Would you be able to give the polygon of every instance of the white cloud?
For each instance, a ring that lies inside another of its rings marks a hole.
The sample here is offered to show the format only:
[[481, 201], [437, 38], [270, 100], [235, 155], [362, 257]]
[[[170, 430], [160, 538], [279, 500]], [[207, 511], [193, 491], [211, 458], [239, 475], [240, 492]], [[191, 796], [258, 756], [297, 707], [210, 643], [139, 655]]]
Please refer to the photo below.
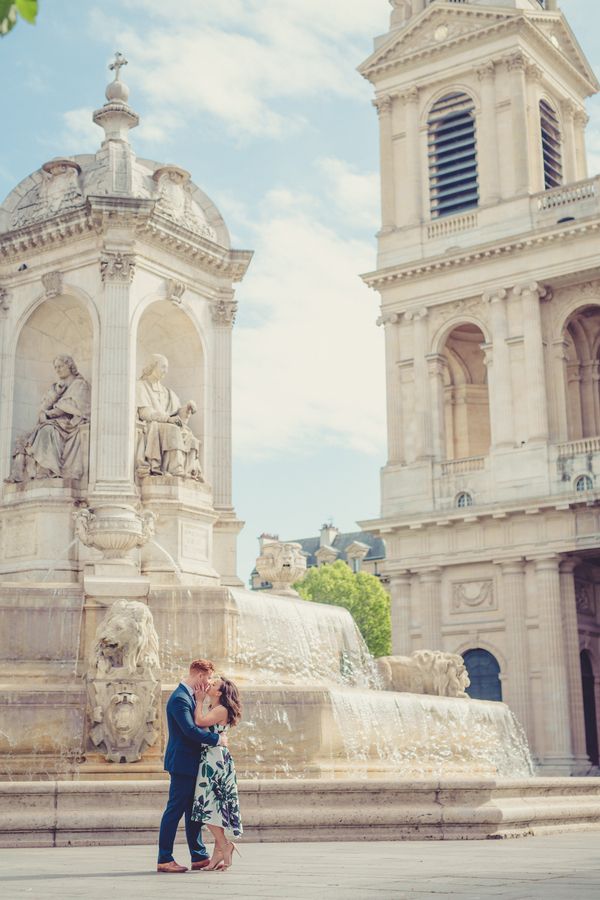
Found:
[[205, 112], [223, 122], [232, 133], [279, 137], [302, 128], [305, 123], [298, 113], [284, 107], [286, 100], [327, 95], [367, 98], [371, 91], [355, 72], [355, 65], [364, 55], [364, 38], [387, 25], [387, 0], [366, 3], [343, 0], [256, 0], [218, 0], [211, 2], [184, 0], [174, 7], [155, 0], [129, 0], [123, 10], [143, 11], [146, 16], [144, 29], [130, 27], [125, 21], [116, 24], [97, 9], [93, 15], [94, 26], [122, 46], [135, 67], [135, 79], [158, 118], [165, 112], [188, 119], [191, 113]]
[[66, 111], [63, 115], [64, 128], [59, 138], [62, 151], [71, 154], [78, 154], [84, 152], [94, 152], [98, 149], [103, 138], [103, 131], [92, 121], [93, 109], [86, 107], [81, 107]]
[[249, 311], [253, 325], [237, 324], [234, 334], [234, 435], [236, 452], [248, 458], [266, 457], [284, 452], [300, 453], [323, 443], [334, 443], [369, 453], [381, 453], [384, 437], [384, 367], [382, 335], [375, 325], [377, 298], [361, 282], [358, 273], [373, 268], [373, 247], [367, 242], [347, 240], [321, 224], [317, 215], [301, 210], [307, 199], [301, 196], [295, 211], [287, 198], [271, 193], [263, 204], [261, 220], [254, 230], [255, 258], [238, 295], [244, 311]]
[[324, 158], [319, 161], [318, 167], [326, 179], [326, 189], [341, 217], [352, 227], [378, 228], [380, 220], [380, 184], [378, 172], [365, 173], [343, 160], [332, 158]]

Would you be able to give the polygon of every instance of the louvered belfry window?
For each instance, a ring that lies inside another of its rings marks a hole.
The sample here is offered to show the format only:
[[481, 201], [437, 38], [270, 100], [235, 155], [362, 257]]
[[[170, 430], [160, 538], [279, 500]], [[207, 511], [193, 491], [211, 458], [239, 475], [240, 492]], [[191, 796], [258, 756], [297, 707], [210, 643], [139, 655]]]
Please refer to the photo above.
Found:
[[540, 103], [540, 115], [544, 178], [544, 185], [546, 190], [560, 186], [563, 182], [560, 124], [556, 112], [546, 100], [542, 99]]
[[428, 146], [431, 201], [431, 212], [433, 217], [453, 215], [477, 206], [479, 199], [476, 136], [473, 100], [461, 91], [445, 95], [432, 106], [428, 121]]

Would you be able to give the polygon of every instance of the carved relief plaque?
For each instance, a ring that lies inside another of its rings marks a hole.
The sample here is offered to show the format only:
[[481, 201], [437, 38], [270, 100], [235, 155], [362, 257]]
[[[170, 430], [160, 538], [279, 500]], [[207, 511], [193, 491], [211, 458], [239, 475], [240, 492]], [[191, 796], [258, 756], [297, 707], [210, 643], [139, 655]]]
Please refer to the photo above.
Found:
[[464, 611], [484, 611], [497, 609], [497, 601], [492, 580], [469, 580], [471, 581], [456, 582], [452, 584], [451, 613], [457, 613]]

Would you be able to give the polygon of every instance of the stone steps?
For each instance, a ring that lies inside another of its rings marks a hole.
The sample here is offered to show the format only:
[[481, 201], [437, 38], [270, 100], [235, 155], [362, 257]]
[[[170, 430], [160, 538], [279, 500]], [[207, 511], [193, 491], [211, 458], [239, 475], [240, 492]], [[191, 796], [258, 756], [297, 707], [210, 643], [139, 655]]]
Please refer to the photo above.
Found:
[[[600, 778], [534, 778], [517, 780], [497, 779], [427, 781], [371, 780], [292, 780], [239, 782], [246, 841], [436, 840], [504, 838], [573, 830], [600, 829]], [[154, 843], [169, 784], [165, 781], [77, 781], [15, 782], [0, 783], [0, 847], [39, 847]]]

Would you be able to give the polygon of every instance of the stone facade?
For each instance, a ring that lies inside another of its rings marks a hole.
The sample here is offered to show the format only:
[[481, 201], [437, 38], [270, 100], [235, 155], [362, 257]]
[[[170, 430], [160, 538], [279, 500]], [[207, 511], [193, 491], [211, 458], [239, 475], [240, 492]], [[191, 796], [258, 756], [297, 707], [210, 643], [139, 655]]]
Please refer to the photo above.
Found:
[[[423, 647], [455, 653], [486, 649], [499, 664], [502, 695], [522, 722], [541, 768], [550, 775], [586, 772], [597, 759], [600, 716], [600, 356], [600, 276], [597, 251], [600, 222], [600, 177], [588, 178], [585, 150], [585, 98], [598, 90], [599, 84], [554, 2], [394, 2], [391, 24], [360, 71], [375, 86], [381, 150], [382, 218], [377, 269], [364, 280], [381, 294], [380, 324], [385, 330], [387, 381], [388, 459], [383, 469], [381, 518], [359, 524], [385, 540], [393, 619], [393, 653], [404, 655]], [[460, 138], [474, 140], [475, 154], [455, 178], [443, 157], [447, 139], [461, 156]], [[441, 106], [462, 103], [461, 134], [451, 118], [434, 117]], [[542, 137], [542, 113], [549, 107], [557, 125]], [[594, 673], [582, 685], [581, 652]]]

